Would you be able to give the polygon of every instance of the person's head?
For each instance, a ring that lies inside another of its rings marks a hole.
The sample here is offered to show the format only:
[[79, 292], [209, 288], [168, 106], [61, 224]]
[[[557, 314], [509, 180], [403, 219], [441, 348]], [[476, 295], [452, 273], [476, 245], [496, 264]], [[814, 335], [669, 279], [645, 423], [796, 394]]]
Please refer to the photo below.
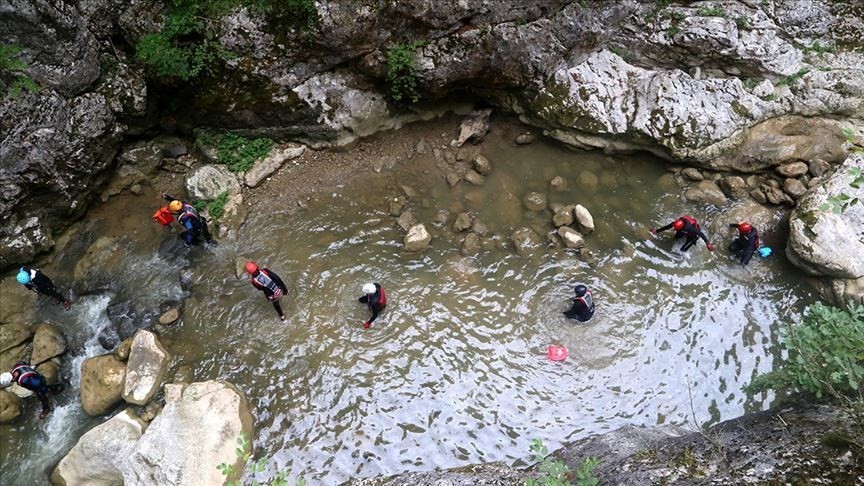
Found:
[[0, 388], [5, 388], [11, 385], [13, 380], [13, 377], [11, 373], [7, 372], [3, 372], [0, 376]]
[[370, 295], [375, 293], [376, 292], [376, 288], [374, 284], [372, 283], [367, 283], [362, 286], [362, 292], [367, 295]]
[[248, 261], [245, 265], [245, 269], [247, 273], [254, 276], [258, 273], [259, 269], [256, 263], [252, 261]]
[[579, 285], [576, 285], [574, 290], [575, 294], [577, 297], [581, 297], [588, 293], [588, 287], [582, 284], [577, 284]]
[[169, 204], [169, 209], [174, 212], [178, 212], [182, 210], [183, 205], [181, 201], [177, 200], [172, 200]]
[[24, 267], [21, 267], [19, 271], [16, 276], [16, 279], [20, 284], [25, 285], [29, 284], [31, 279], [30, 274]]
[[675, 221], [674, 221], [672, 227], [677, 231], [679, 231], [683, 229], [685, 225], [683, 220], [679, 219]]
[[749, 233], [752, 231], [752, 227], [749, 223], [745, 222], [744, 222], [740, 224], [738, 228], [740, 233], [745, 234]]

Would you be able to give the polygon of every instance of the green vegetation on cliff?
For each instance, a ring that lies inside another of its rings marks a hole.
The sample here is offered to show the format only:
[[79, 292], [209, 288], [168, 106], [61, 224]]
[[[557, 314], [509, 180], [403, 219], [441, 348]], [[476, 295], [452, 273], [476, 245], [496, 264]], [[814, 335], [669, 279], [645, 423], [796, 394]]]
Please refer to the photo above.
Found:
[[267, 155], [273, 146], [273, 140], [266, 138], [249, 139], [233, 133], [218, 134], [210, 133], [200, 133], [195, 142], [201, 148], [211, 148], [215, 150], [217, 162], [226, 165], [231, 172], [243, 172], [249, 170], [255, 162]]
[[24, 73], [27, 65], [19, 56], [21, 52], [21, 47], [13, 44], [0, 44], [0, 99], [7, 97], [14, 98], [18, 97], [24, 90], [31, 92], [37, 91], [38, 87], [35, 81]]
[[389, 49], [387, 53], [388, 70], [386, 80], [389, 84], [392, 98], [396, 101], [408, 101], [412, 103], [418, 102], [420, 98], [417, 88], [417, 82], [414, 65], [414, 57], [417, 49], [425, 45], [426, 41], [415, 41], [411, 42], [402, 42]]

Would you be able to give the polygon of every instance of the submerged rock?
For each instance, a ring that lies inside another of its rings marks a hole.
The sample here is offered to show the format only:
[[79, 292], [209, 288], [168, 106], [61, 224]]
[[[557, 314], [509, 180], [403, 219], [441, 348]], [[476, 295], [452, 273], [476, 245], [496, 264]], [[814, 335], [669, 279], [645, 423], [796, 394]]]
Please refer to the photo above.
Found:
[[409, 210], [403, 212], [399, 216], [397, 220], [398, 225], [402, 231], [407, 232], [414, 226], [419, 222], [413, 212]]
[[519, 135], [514, 139], [514, 143], [518, 145], [525, 145], [533, 143], [536, 139], [536, 137], [533, 133], [527, 132]]
[[560, 176], [554, 176], [549, 182], [549, 186], [551, 190], [558, 191], [562, 191], [566, 190], [567, 186], [566, 180]]
[[573, 208], [572, 206], [563, 206], [556, 209], [552, 217], [552, 223], [556, 228], [562, 226], [570, 225], [574, 221]]
[[133, 338], [126, 367], [126, 372], [122, 397], [126, 402], [138, 405], [144, 405], [153, 397], [161, 385], [171, 359], [170, 355], [153, 333], [145, 330], [139, 330]]
[[410, 229], [403, 241], [403, 251], [411, 253], [424, 251], [428, 246], [431, 241], [432, 237], [428, 232], [423, 224], [417, 224], [410, 228]]
[[530, 228], [522, 227], [514, 231], [511, 235], [510, 240], [517, 252], [524, 255], [537, 249], [541, 240], [538, 234]]
[[454, 222], [453, 229], [454, 231], [459, 232], [468, 230], [471, 227], [472, 221], [471, 215], [463, 212], [458, 214]]
[[483, 185], [485, 182], [485, 177], [476, 171], [474, 170], [468, 170], [463, 177], [464, 180], [469, 183], [475, 185]]
[[530, 211], [538, 212], [547, 209], [547, 198], [545, 194], [537, 192], [532, 192], [524, 197], [523, 202], [524, 206]]
[[461, 254], [467, 256], [471, 256], [475, 255], [479, 253], [480, 247], [480, 239], [478, 235], [474, 233], [468, 233], [464, 239], [461, 246], [460, 251]]

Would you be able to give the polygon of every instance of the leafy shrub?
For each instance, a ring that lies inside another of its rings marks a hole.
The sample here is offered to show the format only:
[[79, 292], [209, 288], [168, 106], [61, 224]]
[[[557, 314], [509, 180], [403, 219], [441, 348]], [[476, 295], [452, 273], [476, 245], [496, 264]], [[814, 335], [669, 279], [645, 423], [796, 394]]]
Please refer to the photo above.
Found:
[[29, 92], [34, 92], [38, 90], [38, 86], [35, 81], [23, 72], [27, 67], [26, 63], [20, 59], [21, 47], [13, 44], [0, 44], [0, 98], [10, 97], [11, 98], [16, 98], [25, 90]]
[[594, 470], [599, 462], [596, 458], [589, 457], [584, 459], [579, 469], [571, 472], [567, 466], [560, 460], [550, 460], [549, 451], [540, 439], [532, 439], [530, 450], [534, 455], [534, 460], [540, 473], [536, 478], [530, 478], [525, 481], [525, 486], [570, 486], [572, 482], [567, 478], [571, 473], [575, 473], [577, 486], [596, 486], [600, 483], [593, 475]]
[[738, 16], [734, 19], [739, 30], [751, 30], [754, 28], [750, 22], [749, 18], [745, 16]]
[[420, 98], [417, 88], [417, 81], [414, 66], [414, 56], [418, 48], [426, 45], [426, 41], [415, 41], [408, 43], [401, 43], [397, 44], [387, 52], [388, 69], [386, 80], [389, 84], [391, 89], [391, 97], [396, 101], [400, 101], [405, 100], [414, 103], [418, 102]]
[[776, 85], [779, 86], [789, 85], [793, 83], [801, 78], [810, 72], [810, 69], [806, 68], [801, 68], [799, 71], [779, 81]]
[[217, 161], [227, 166], [229, 170], [236, 173], [249, 170], [255, 162], [267, 155], [273, 146], [273, 140], [266, 138], [249, 139], [233, 133], [219, 134], [205, 133], [198, 136], [196, 143], [201, 147], [213, 147], [216, 151]]
[[722, 7], [716, 6], [711, 7], [705, 6], [701, 6], [697, 11], [698, 15], [704, 17], [726, 17], [726, 11]]
[[805, 46], [801, 49], [805, 53], [815, 52], [819, 54], [828, 53], [834, 53], [835, 49], [834, 45], [828, 44], [822, 45], [819, 41], [815, 41], [809, 46]]
[[[268, 462], [267, 458], [262, 458], [256, 461], [248, 462], [251, 457], [251, 443], [248, 439], [245, 434], [241, 433], [237, 440], [238, 447], [234, 450], [237, 458], [247, 464], [246, 470], [251, 473], [252, 479], [250, 486], [288, 486], [287, 472], [283, 471], [278, 471], [273, 479], [267, 483], [260, 483], [255, 475], [266, 471]], [[242, 476], [243, 471], [235, 471], [233, 464], [221, 463], [217, 467], [227, 479], [226, 486], [243, 486], [243, 482], [235, 477]], [[306, 486], [305, 478], [299, 477], [295, 481], [295, 486]]]

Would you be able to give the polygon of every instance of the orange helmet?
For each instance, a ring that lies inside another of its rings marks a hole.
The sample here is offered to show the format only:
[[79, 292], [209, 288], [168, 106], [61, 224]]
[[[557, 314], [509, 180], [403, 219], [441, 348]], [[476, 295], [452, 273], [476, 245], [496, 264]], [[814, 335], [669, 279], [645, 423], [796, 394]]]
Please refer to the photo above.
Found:
[[680, 231], [685, 225], [685, 224], [681, 219], [677, 219], [679, 220], [674, 221], [672, 226], [676, 231]]
[[245, 265], [245, 269], [249, 274], [253, 274], [257, 272], [258, 270], [258, 265], [251, 261], [248, 261]]
[[181, 210], [183, 206], [182, 202], [178, 200], [172, 200], [169, 204], [168, 208], [172, 211], [177, 212]]

